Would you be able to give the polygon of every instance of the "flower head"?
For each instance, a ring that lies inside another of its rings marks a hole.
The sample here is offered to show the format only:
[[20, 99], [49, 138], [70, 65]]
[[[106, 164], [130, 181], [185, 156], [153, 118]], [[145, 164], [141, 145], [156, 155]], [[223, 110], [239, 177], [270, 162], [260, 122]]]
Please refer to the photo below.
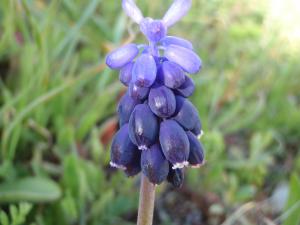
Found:
[[159, 41], [166, 36], [167, 32], [167, 28], [161, 20], [154, 20], [151, 18], [146, 18], [144, 19], [143, 19], [140, 25], [141, 32], [143, 33], [150, 42], [154, 42], [155, 43]]
[[186, 15], [191, 6], [191, 0], [175, 0], [161, 20], [155, 20], [144, 16], [133, 0], [122, 0], [123, 11], [138, 25], [148, 41], [148, 44], [139, 45], [135, 44], [128, 44], [109, 53], [106, 59], [106, 64], [112, 69], [120, 70], [119, 80], [128, 88], [127, 93], [121, 98], [118, 108], [120, 130], [116, 134], [111, 145], [111, 166], [121, 169], [129, 176], [134, 176], [141, 171], [153, 184], [159, 184], [165, 180], [180, 188], [183, 182], [183, 168], [189, 166], [195, 168], [201, 166], [204, 161], [204, 155], [203, 148], [197, 137], [202, 136], [202, 125], [197, 110], [187, 98], [192, 95], [195, 89], [194, 81], [186, 74], [196, 74], [202, 69], [202, 61], [194, 51], [193, 45], [188, 41], [182, 38], [167, 35], [167, 30]]

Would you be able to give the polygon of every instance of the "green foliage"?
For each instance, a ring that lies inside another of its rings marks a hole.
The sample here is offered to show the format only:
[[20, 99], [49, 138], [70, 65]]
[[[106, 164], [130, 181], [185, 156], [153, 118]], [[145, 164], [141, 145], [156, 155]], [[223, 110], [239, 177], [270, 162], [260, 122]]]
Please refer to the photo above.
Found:
[[[25, 224], [26, 220], [26, 218], [30, 212], [32, 208], [32, 205], [28, 203], [24, 202], [20, 203], [17, 206], [12, 204], [9, 208], [9, 213], [4, 212], [6, 211], [1, 210], [0, 213], [0, 224], [3, 225], [21, 225]], [[30, 224], [33, 225], [35, 224]]]
[[286, 205], [285, 215], [286, 214], [287, 215], [284, 221], [283, 225], [296, 225], [300, 223], [300, 191], [299, 193], [300, 187], [300, 179], [298, 175], [293, 173], [290, 180], [289, 189], [290, 187], [288, 201]]
[[11, 182], [7, 182], [0, 185], [0, 202], [4, 203], [5, 202], [20, 202], [24, 201], [33, 202], [45, 202], [57, 200], [61, 196], [61, 192], [59, 188], [56, 183], [51, 180], [45, 178], [33, 177], [24, 178]]
[[[105, 69], [104, 58], [108, 51], [127, 41], [131, 34], [136, 43], [143, 42], [136, 26], [130, 23], [121, 11], [121, 6], [114, 1], [93, 0], [89, 1], [71, 0], [36, 1], [26, 0], [18, 1], [0, 1], [0, 190], [1, 224], [40, 224], [44, 225], [91, 224], [131, 224], [135, 217], [138, 194], [137, 178], [129, 179], [121, 172], [109, 169], [109, 140], [101, 141], [101, 137], [107, 134], [107, 125], [115, 119], [115, 110], [118, 98], [123, 89], [117, 80], [117, 73]], [[291, 176], [292, 171], [299, 171], [300, 103], [299, 53], [300, 43], [282, 38], [289, 34], [280, 30], [271, 18], [272, 0], [216, 0], [212, 1], [194, 0], [191, 12], [169, 32], [191, 40], [205, 65], [200, 75], [193, 76], [197, 88], [192, 100], [199, 110], [205, 134], [202, 139], [206, 154], [206, 165], [198, 170], [192, 169], [186, 170], [185, 186], [196, 195], [205, 196], [210, 192], [217, 193], [228, 214], [237, 206], [249, 201], [255, 201], [261, 194], [267, 198], [278, 183], [291, 177], [289, 202], [286, 207], [286, 213], [291, 212], [285, 221], [286, 225], [298, 220], [298, 210], [289, 211], [300, 198], [297, 194], [299, 188], [297, 175]], [[137, 0], [145, 14], [159, 19], [172, 1], [155, 0], [151, 1]], [[161, 218], [160, 224], [172, 224], [172, 214]], [[166, 190], [167, 185], [162, 185], [158, 197]], [[275, 19], [284, 19], [286, 14]]]

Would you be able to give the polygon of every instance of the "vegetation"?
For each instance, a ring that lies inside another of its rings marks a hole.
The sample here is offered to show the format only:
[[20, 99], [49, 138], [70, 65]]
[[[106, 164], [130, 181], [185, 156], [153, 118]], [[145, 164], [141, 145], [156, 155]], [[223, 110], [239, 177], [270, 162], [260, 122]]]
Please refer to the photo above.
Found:
[[[116, 1], [45, 0], [0, 0], [0, 221], [2, 225], [99, 224], [134, 224], [136, 219], [139, 177], [131, 179], [125, 177], [123, 173], [109, 167], [109, 150], [111, 138], [116, 129], [116, 104], [124, 90], [117, 80], [119, 76], [104, 66], [104, 58], [109, 51], [126, 42], [134, 40], [138, 43], [142, 41], [135, 25], [131, 24]], [[192, 97], [192, 101], [199, 109], [205, 132], [202, 141], [205, 148], [207, 164], [200, 169], [187, 170], [184, 186], [177, 190], [166, 184], [159, 186], [153, 224], [178, 224], [182, 225], [217, 224], [272, 224], [297, 225], [300, 221], [300, 127], [300, 80], [299, 73], [300, 39], [294, 36], [292, 22], [297, 25], [296, 14], [293, 10], [292, 0], [286, 1], [286, 5], [290, 4], [288, 11], [282, 6], [279, 14], [274, 0], [216, 0], [210, 1], [194, 0], [191, 12], [170, 32], [192, 41], [204, 64], [203, 72], [193, 77], [197, 85], [196, 93]], [[158, 0], [147, 1], [137, 0], [145, 15], [160, 18], [171, 2]], [[286, 15], [296, 20], [287, 21]]]

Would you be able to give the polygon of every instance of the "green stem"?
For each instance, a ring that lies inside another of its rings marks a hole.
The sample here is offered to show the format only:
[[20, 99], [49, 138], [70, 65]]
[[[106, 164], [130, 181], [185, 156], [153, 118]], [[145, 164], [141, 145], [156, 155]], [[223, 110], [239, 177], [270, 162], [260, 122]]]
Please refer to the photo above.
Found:
[[149, 182], [149, 181], [142, 173], [141, 178], [140, 194], [139, 207], [138, 214], [137, 225], [152, 225], [153, 219], [154, 206], [155, 196], [155, 185]]

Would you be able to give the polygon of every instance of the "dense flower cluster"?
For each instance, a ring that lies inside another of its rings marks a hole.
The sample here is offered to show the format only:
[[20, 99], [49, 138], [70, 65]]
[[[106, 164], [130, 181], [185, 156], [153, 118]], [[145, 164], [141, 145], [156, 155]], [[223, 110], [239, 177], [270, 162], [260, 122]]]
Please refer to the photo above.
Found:
[[149, 45], [128, 44], [110, 53], [106, 58], [106, 62], [109, 67], [120, 71], [119, 79], [128, 88], [127, 92], [121, 99], [118, 106], [118, 110], [120, 130], [116, 134], [111, 145], [111, 166], [123, 169], [128, 176], [134, 176], [141, 171], [152, 183], [157, 184], [167, 180], [177, 187], [181, 186], [183, 179], [183, 168], [187, 166], [198, 167], [204, 163], [204, 155], [202, 146], [198, 139], [202, 133], [201, 124], [197, 110], [187, 98], [193, 94], [195, 88], [193, 80], [185, 74], [194, 74], [200, 71], [202, 64], [201, 60], [193, 50], [193, 46], [188, 40], [172, 36], [167, 36], [167, 29], [183, 17], [191, 7], [191, 0], [175, 0], [161, 21], [149, 18], [145, 19], [133, 0], [123, 0], [122, 5], [125, 12], [139, 25], [141, 31], [149, 41]]

